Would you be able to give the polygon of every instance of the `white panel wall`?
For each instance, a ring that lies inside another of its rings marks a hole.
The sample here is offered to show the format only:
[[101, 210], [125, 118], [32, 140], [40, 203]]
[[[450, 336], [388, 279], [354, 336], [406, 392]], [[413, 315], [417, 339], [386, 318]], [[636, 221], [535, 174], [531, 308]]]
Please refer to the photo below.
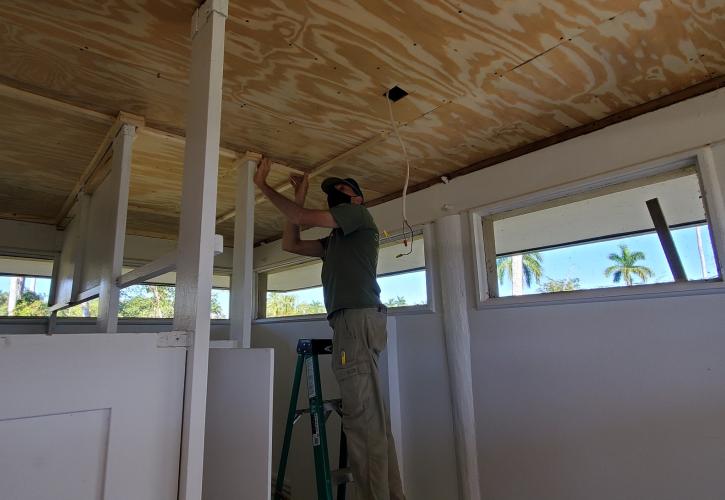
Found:
[[485, 499], [608, 500], [615, 498], [673, 500], [689, 499], [720, 500], [725, 492], [725, 336], [725, 296], [705, 296], [504, 309], [475, 312], [471, 315], [473, 366], [481, 488]]
[[185, 352], [183, 348], [158, 348], [156, 334], [130, 334], [126, 335], [0, 335], [0, 498], [30, 500], [53, 499], [172, 500], [177, 498]]
[[209, 357], [209, 370], [204, 460], [203, 500], [269, 499], [271, 495], [271, 461], [273, 373], [273, 353], [271, 349], [246, 349], [215, 346], [212, 342]]

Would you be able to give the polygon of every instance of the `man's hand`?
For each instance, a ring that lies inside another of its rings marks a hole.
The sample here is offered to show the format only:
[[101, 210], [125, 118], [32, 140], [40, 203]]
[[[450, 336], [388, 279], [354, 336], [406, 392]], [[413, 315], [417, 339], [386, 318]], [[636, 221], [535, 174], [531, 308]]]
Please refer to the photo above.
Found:
[[303, 206], [305, 201], [309, 186], [309, 178], [307, 172], [303, 175], [290, 175], [289, 181], [294, 190], [295, 202], [301, 206]]
[[254, 184], [261, 188], [266, 185], [266, 181], [270, 171], [272, 162], [270, 158], [263, 157], [259, 163], [256, 171], [254, 177]]

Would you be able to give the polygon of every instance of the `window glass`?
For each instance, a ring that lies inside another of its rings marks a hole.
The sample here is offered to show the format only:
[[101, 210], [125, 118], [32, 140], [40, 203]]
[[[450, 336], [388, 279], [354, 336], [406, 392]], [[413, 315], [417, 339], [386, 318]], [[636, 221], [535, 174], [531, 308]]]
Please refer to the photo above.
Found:
[[689, 281], [719, 278], [697, 174], [694, 168], [686, 168], [657, 177], [613, 187], [528, 209], [495, 216], [493, 223], [496, 254], [498, 297], [673, 282], [673, 277], [646, 204], [647, 200], [658, 199]]
[[[261, 274], [258, 286], [262, 289], [266, 300], [263, 317], [269, 318], [321, 314], [326, 314], [321, 283], [322, 260], [315, 259], [287, 266]], [[414, 239], [411, 253], [410, 242], [405, 246], [401, 239], [383, 240], [380, 247], [377, 270], [378, 280], [381, 290], [381, 302], [392, 308], [427, 304], [427, 295], [424, 244], [422, 234], [417, 234]]]
[[37, 317], [47, 317], [49, 313], [47, 306], [53, 264], [53, 260], [0, 256], [0, 316]]
[[[53, 262], [48, 260], [10, 257], [0, 257], [0, 316], [33, 317], [49, 317], [48, 301]], [[175, 287], [171, 285], [151, 284], [141, 284], [122, 289], [119, 306], [119, 318], [151, 318], [162, 319], [173, 318], [174, 310]], [[229, 290], [214, 288], [211, 297], [211, 319], [228, 319], [229, 305]], [[59, 318], [82, 317], [95, 318], [98, 314], [98, 298], [58, 311]], [[228, 276], [215, 276], [215, 283], [228, 283]]]

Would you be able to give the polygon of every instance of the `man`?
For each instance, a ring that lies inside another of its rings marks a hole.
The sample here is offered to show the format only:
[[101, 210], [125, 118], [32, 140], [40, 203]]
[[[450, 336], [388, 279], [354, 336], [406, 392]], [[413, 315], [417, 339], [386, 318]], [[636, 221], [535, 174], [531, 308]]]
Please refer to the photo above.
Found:
[[[309, 185], [307, 176], [291, 176], [290, 181], [294, 189], [294, 202], [269, 187], [266, 180], [272, 163], [268, 158], [262, 158], [253, 180], [262, 192], [287, 219], [283, 234], [283, 249], [297, 254], [318, 257], [323, 260], [322, 278], [324, 299], [329, 321], [334, 333], [333, 340], [332, 367], [338, 382], [342, 399], [343, 427], [346, 433], [350, 466], [358, 490], [356, 498], [363, 500], [404, 500], [393, 438], [390, 429], [389, 414], [384, 404], [378, 374], [378, 359], [387, 342], [386, 309], [379, 300], [380, 290], [376, 280], [379, 233], [371, 215], [363, 205], [363, 193], [354, 179], [327, 178], [322, 184], [322, 190], [327, 194], [329, 210], [314, 210], [303, 208]], [[331, 228], [331, 235], [321, 240], [300, 240], [300, 225]]]

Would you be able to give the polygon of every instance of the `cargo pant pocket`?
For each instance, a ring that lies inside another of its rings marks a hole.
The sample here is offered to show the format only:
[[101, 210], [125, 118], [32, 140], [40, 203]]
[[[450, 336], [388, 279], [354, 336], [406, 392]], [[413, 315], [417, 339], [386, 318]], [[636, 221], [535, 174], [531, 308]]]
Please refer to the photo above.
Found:
[[348, 428], [360, 428], [365, 426], [366, 414], [366, 410], [369, 405], [371, 369], [368, 363], [363, 362], [359, 362], [352, 366], [348, 365], [343, 368], [333, 366], [333, 370], [335, 374], [339, 387], [342, 401], [342, 414], [344, 426]]

